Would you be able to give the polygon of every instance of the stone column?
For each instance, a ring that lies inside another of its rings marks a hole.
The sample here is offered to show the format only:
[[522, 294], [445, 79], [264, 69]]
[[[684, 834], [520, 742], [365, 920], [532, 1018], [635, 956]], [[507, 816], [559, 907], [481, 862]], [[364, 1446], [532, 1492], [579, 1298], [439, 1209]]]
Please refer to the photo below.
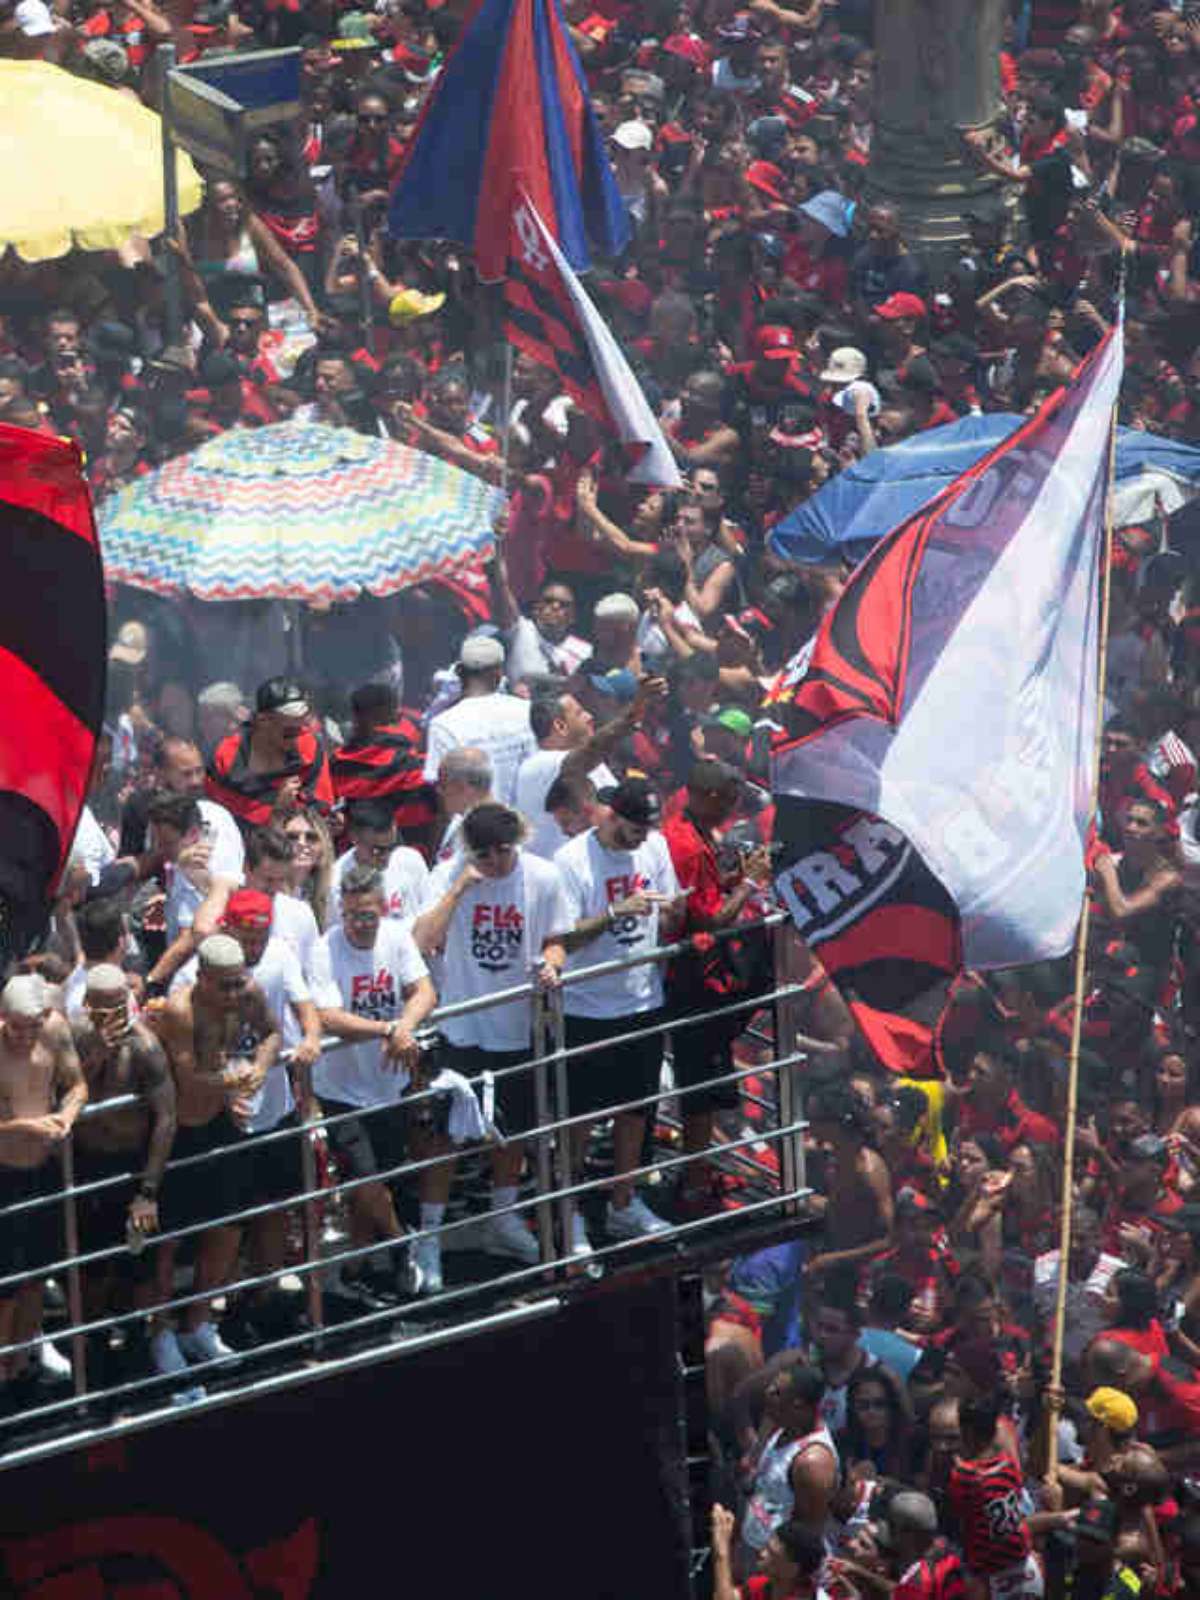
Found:
[[1011, 207], [1016, 199], [1011, 187], [979, 167], [962, 144], [961, 129], [992, 127], [1002, 108], [998, 58], [1006, 0], [875, 0], [876, 114], [866, 198], [893, 202], [901, 213], [905, 242], [924, 256], [935, 275], [956, 258], [968, 236], [964, 213], [978, 205]]

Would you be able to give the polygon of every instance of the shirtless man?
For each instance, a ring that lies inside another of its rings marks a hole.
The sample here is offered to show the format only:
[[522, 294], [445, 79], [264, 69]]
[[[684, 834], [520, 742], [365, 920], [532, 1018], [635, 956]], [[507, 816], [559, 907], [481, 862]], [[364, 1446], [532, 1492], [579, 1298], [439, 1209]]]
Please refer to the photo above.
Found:
[[[80, 1249], [85, 1253], [147, 1238], [159, 1227], [158, 1197], [176, 1129], [176, 1092], [162, 1047], [148, 1027], [131, 1016], [128, 978], [116, 964], [102, 963], [87, 969], [82, 1011], [72, 1029], [90, 1100], [94, 1104], [136, 1094], [139, 1104], [93, 1114], [81, 1121], [75, 1135], [75, 1177], [78, 1184], [123, 1178], [79, 1200]], [[85, 1287], [89, 1319], [122, 1308], [113, 1304], [114, 1258], [86, 1270]], [[134, 1305], [147, 1308], [152, 1302], [154, 1284], [144, 1255], [133, 1256]]]
[[839, 1266], [863, 1264], [889, 1246], [894, 1215], [889, 1169], [880, 1155], [867, 1144], [867, 1113], [847, 1087], [833, 1084], [810, 1097], [809, 1120], [812, 1139], [827, 1150], [831, 1159], [825, 1215], [826, 1250], [809, 1258], [805, 1271], [809, 1278], [824, 1274]]
[[[61, 1187], [61, 1171], [54, 1157], [71, 1130], [88, 1095], [69, 1027], [62, 1015], [50, 1011], [46, 986], [40, 975], [32, 974], [11, 978], [0, 994], [0, 1218], [0, 1278], [43, 1267], [59, 1255], [59, 1206], [44, 1204], [7, 1217], [9, 1206], [54, 1192]], [[41, 1324], [43, 1289], [40, 1278], [0, 1287], [0, 1348], [32, 1339]], [[33, 1377], [28, 1350], [0, 1357], [0, 1391], [15, 1380]]]
[[[227, 934], [215, 934], [201, 942], [196, 981], [173, 992], [158, 1017], [157, 1027], [174, 1079], [177, 1101], [176, 1160], [242, 1145], [253, 1104], [278, 1056], [282, 1036], [260, 989], [249, 981], [242, 947]], [[181, 1372], [188, 1361], [203, 1362], [233, 1355], [211, 1320], [210, 1295], [231, 1278], [236, 1267], [242, 1228], [234, 1222], [198, 1234], [194, 1289], [199, 1298], [183, 1309], [179, 1334], [164, 1326], [152, 1338], [152, 1356], [158, 1372]], [[171, 1229], [189, 1229], [213, 1218], [238, 1212], [253, 1202], [251, 1162], [217, 1155], [211, 1160], [171, 1171], [165, 1194], [165, 1223]], [[159, 1251], [158, 1286], [162, 1301], [171, 1298], [175, 1245], [171, 1241]]]

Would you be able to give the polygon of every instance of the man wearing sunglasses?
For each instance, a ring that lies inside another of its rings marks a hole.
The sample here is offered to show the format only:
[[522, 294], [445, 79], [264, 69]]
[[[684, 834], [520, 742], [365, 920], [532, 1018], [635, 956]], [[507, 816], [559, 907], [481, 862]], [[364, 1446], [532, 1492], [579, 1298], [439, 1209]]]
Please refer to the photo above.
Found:
[[[214, 934], [200, 943], [196, 980], [173, 991], [159, 1017], [158, 1030], [175, 1082], [178, 1126], [174, 1150], [176, 1160], [243, 1146], [254, 1108], [279, 1053], [282, 1036], [259, 987], [250, 980], [241, 944], [227, 934]], [[240, 1221], [207, 1228], [197, 1234], [194, 1290], [203, 1297], [181, 1310], [179, 1335], [164, 1323], [153, 1336], [150, 1349], [158, 1372], [183, 1372], [188, 1362], [207, 1362], [233, 1354], [212, 1321], [211, 1298], [235, 1273], [242, 1233]], [[221, 1154], [207, 1161], [169, 1171], [163, 1194], [163, 1226], [169, 1231], [188, 1228], [238, 1213], [255, 1201], [250, 1161]], [[157, 1263], [159, 1300], [172, 1300], [176, 1242], [162, 1245]]]
[[[437, 957], [436, 974], [443, 1003], [449, 1004], [503, 991], [533, 980], [539, 988], [554, 985], [566, 956], [559, 935], [572, 924], [556, 867], [521, 848], [526, 828], [518, 811], [492, 800], [469, 809], [462, 822], [462, 851], [434, 868], [427, 885], [424, 907], [413, 926], [413, 937], [424, 954]], [[479, 1245], [487, 1253], [508, 1257], [526, 1265], [536, 1265], [539, 1250], [522, 1213], [505, 1209], [516, 1204], [526, 1134], [538, 1121], [532, 1072], [524, 1067], [531, 1055], [533, 1014], [531, 998], [524, 997], [440, 1022], [451, 1066], [469, 1080], [486, 1071], [495, 1073], [496, 1116], [506, 1141], [494, 1151], [492, 1167], [492, 1211], [482, 1227]]]
[[343, 881], [354, 867], [364, 867], [381, 873], [387, 916], [410, 921], [420, 909], [429, 870], [419, 852], [400, 842], [392, 808], [388, 801], [366, 799], [351, 802], [347, 808], [347, 825], [351, 846], [335, 861], [330, 888], [328, 916], [331, 923], [339, 917]]
[[471, 1088], [454, 1072], [426, 1076], [415, 1032], [433, 1009], [437, 998], [424, 961], [405, 923], [386, 916], [382, 876], [373, 866], [353, 865], [343, 879], [340, 922], [323, 937], [314, 965], [314, 989], [324, 1029], [347, 1042], [347, 1047], [322, 1055], [314, 1071], [314, 1088], [331, 1123], [327, 1131], [342, 1180], [371, 1179], [349, 1192], [351, 1244], [362, 1247], [399, 1240], [404, 1234], [392, 1195], [400, 1180], [385, 1175], [407, 1161], [446, 1156], [444, 1162], [423, 1168], [417, 1177], [422, 1237], [413, 1248], [411, 1278], [405, 1254], [394, 1252], [382, 1274], [369, 1265], [375, 1256], [342, 1263], [341, 1288], [367, 1306], [378, 1296], [406, 1298], [413, 1288], [430, 1295], [442, 1288], [440, 1245], [436, 1231], [443, 1223], [453, 1172], [452, 1145], [483, 1138], [486, 1128]]

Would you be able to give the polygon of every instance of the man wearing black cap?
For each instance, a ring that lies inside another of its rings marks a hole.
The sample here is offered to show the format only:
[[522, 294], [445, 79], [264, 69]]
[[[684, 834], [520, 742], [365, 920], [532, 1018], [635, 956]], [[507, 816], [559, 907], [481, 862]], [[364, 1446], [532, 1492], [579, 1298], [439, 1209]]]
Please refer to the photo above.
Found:
[[1183, 1203], [1181, 1197], [1166, 1181], [1171, 1155], [1167, 1140], [1151, 1131], [1134, 1138], [1119, 1169], [1116, 1195], [1104, 1218], [1101, 1248], [1111, 1253], [1127, 1257], [1131, 1249], [1138, 1249], [1139, 1236], [1146, 1246], [1162, 1233], [1163, 1220], [1181, 1211]]
[[229, 735], [216, 747], [209, 767], [206, 786], [209, 797], [228, 808], [243, 828], [264, 826], [298, 808], [314, 804], [326, 810], [335, 800], [324, 737], [312, 730], [310, 706], [302, 686], [286, 677], [275, 677], [258, 686], [254, 715], [247, 728]]
[[[573, 927], [562, 939], [569, 953], [568, 970], [646, 954], [671, 938], [684, 906], [668, 849], [657, 828], [662, 816], [658, 794], [645, 779], [632, 777], [599, 791], [600, 812], [595, 826], [563, 846], [555, 855]], [[662, 1034], [644, 1032], [659, 1020], [663, 1005], [662, 966], [652, 962], [567, 987], [564, 994], [568, 1047], [594, 1046], [637, 1028], [643, 1036], [570, 1061], [569, 1099], [572, 1116], [646, 1098], [657, 1091], [662, 1057]], [[614, 1238], [631, 1238], [663, 1231], [667, 1225], [639, 1197], [627, 1175], [639, 1164], [648, 1106], [616, 1114], [614, 1125], [614, 1184], [606, 1215], [607, 1232]], [[581, 1253], [589, 1247], [582, 1216], [574, 1211], [572, 1247]], [[577, 1160], [583, 1154], [590, 1129], [582, 1125], [575, 1134]]]

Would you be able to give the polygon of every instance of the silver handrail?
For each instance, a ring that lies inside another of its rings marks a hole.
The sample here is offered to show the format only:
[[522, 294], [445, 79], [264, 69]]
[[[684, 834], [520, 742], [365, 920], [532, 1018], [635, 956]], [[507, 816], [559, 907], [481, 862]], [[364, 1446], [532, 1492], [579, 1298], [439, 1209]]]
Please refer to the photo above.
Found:
[[[620, 1176], [630, 1181], [659, 1176], [724, 1153], [747, 1160], [741, 1153], [774, 1141], [780, 1150], [779, 1192], [731, 1211], [671, 1225], [665, 1233], [596, 1247], [586, 1263], [599, 1264], [647, 1244], [675, 1247], [697, 1230], [774, 1208], [794, 1209], [803, 1194], [802, 1121], [792, 1083], [794, 1068], [827, 1045], [794, 1032], [794, 1000], [801, 992], [777, 959], [775, 987], [759, 994], [738, 997], [711, 1008], [637, 1027], [604, 1041], [567, 1047], [565, 1031], [565, 993], [576, 983], [711, 948], [712, 943], [762, 929], [774, 936], [785, 918], [781, 913], [714, 932], [699, 947], [689, 940], [563, 973], [561, 983], [544, 992], [531, 982], [437, 1009], [429, 1024], [528, 997], [533, 1001], [535, 1027], [531, 1057], [491, 1075], [498, 1078], [532, 1071], [538, 1084], [538, 1125], [521, 1136], [535, 1143], [536, 1192], [487, 1215], [522, 1214], [536, 1208], [541, 1249], [539, 1263], [337, 1324], [338, 1336], [373, 1328], [408, 1311], [440, 1310], [481, 1294], [506, 1292], [531, 1282], [543, 1287], [580, 1270], [581, 1260], [571, 1253], [569, 1227], [575, 1200], [612, 1186], [612, 1176], [575, 1182], [571, 1153], [571, 1131], [622, 1112], [648, 1109], [662, 1100], [662, 1090], [584, 1114], [569, 1114], [569, 1061], [634, 1039], [685, 1033], [716, 1018], [775, 1009], [775, 1058], [671, 1090], [676, 1099], [772, 1072], [779, 1084], [779, 1125], [711, 1148], [656, 1160]], [[71, 1139], [63, 1142], [63, 1189], [7, 1208], [10, 1216], [47, 1204], [63, 1204], [67, 1255], [59, 1261], [0, 1278], [0, 1290], [66, 1272], [71, 1325], [54, 1337], [70, 1338], [75, 1395], [0, 1420], [3, 1431], [77, 1408], [88, 1393], [84, 1358], [86, 1337], [185, 1308], [218, 1295], [231, 1296], [276, 1282], [283, 1271], [303, 1279], [312, 1326], [294, 1335], [256, 1347], [255, 1355], [306, 1347], [323, 1360], [320, 1275], [347, 1263], [401, 1249], [428, 1237], [447, 1239], [481, 1220], [469, 1215], [393, 1239], [322, 1254], [315, 1215], [320, 1204], [371, 1183], [408, 1179], [457, 1157], [438, 1154], [317, 1190], [312, 1133], [356, 1117], [364, 1119], [394, 1108], [390, 1103], [317, 1118], [248, 1136], [245, 1142], [169, 1161], [166, 1173], [213, 1162], [286, 1138], [300, 1138], [303, 1192], [149, 1237], [148, 1248], [299, 1207], [304, 1221], [304, 1261], [119, 1314], [83, 1321], [81, 1270], [126, 1256], [123, 1243], [82, 1253], [78, 1243], [77, 1200], [136, 1179], [136, 1172], [75, 1184]], [[91, 1399], [115, 1399], [189, 1381], [182, 1375], [155, 1374], [93, 1393]], [[140, 1096], [123, 1095], [85, 1107], [82, 1115], [89, 1118], [140, 1104]], [[0, 1357], [34, 1350], [50, 1337], [44, 1334], [0, 1348]], [[226, 1369], [246, 1358], [240, 1354], [188, 1368], [199, 1375], [210, 1365]], [[407, 1107], [442, 1092], [430, 1086], [403, 1097]], [[350, 1041], [326, 1039], [322, 1051], [341, 1049]], [[557, 1116], [550, 1116], [550, 1081], [557, 1097]], [[486, 1073], [468, 1081], [477, 1093]], [[555, 1222], [561, 1237], [561, 1253], [556, 1253]]]

